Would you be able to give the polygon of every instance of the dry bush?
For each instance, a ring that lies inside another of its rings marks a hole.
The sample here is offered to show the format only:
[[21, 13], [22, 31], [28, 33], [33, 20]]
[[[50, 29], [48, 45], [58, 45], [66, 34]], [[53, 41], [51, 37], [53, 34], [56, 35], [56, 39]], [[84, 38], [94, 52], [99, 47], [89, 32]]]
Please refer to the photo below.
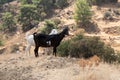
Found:
[[17, 44], [13, 44], [15, 45], [11, 46], [11, 53], [16, 53], [19, 49], [19, 45]]
[[88, 58], [90, 59], [80, 59], [78, 63], [80, 67], [83, 67], [84, 68], [88, 66], [88, 67], [97, 66], [98, 66], [101, 60], [100, 59], [98, 56], [94, 55], [95, 56]]
[[104, 32], [108, 34], [114, 34], [119, 35], [120, 33], [120, 26], [113, 26], [115, 27], [104, 28]]

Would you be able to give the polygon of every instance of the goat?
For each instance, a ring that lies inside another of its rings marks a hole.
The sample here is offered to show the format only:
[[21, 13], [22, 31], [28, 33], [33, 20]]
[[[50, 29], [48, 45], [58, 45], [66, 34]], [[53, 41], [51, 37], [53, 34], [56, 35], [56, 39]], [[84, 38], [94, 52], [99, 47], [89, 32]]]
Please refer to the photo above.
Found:
[[26, 36], [25, 37], [27, 41], [27, 46], [25, 50], [26, 54], [28, 51], [30, 55], [30, 52], [31, 46], [35, 46], [34, 37], [33, 35], [30, 35], [30, 33], [26, 33]]
[[[30, 52], [31, 46], [35, 46], [34, 38], [33, 34], [31, 35], [30, 35], [29, 31], [28, 34], [27, 32], [25, 37], [27, 41], [27, 46], [25, 50], [26, 54], [28, 51], [30, 55]], [[52, 29], [52, 30], [49, 35], [56, 34], [58, 33], [56, 29]]]
[[[65, 28], [64, 28], [62, 32], [57, 34], [49, 35], [44, 34], [40, 33], [36, 34], [37, 33], [32, 34], [34, 35], [35, 47], [34, 51], [35, 57], [36, 57], [40, 56], [38, 55], [38, 51], [39, 47], [53, 47], [53, 55], [55, 55], [56, 57], [57, 48], [62, 40], [65, 36], [65, 35], [69, 35], [68, 30], [70, 29], [67, 27]], [[50, 44], [46, 43], [49, 42], [50, 42]]]

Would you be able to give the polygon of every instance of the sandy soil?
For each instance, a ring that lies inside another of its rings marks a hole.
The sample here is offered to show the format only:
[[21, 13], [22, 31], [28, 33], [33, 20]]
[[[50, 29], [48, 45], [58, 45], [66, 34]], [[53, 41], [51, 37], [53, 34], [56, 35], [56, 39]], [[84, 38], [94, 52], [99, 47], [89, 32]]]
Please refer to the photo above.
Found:
[[81, 68], [78, 63], [78, 59], [70, 58], [55, 57], [46, 55], [40, 55], [40, 57], [39, 58], [35, 58], [34, 55], [27, 56], [24, 54], [9, 54], [5, 55], [1, 55], [0, 58], [0, 80], [120, 80], [120, 66], [116, 64], [116, 65], [111, 64], [100, 63], [100, 65], [95, 67], [96, 66], [90, 67], [85, 67], [84, 70], [82, 66]]

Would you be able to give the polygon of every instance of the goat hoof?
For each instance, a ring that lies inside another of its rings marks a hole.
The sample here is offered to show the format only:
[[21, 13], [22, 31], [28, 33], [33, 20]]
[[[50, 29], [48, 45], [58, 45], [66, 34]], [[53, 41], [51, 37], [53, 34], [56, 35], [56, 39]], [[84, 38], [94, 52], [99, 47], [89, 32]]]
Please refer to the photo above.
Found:
[[39, 57], [39, 55], [35, 55], [35, 57]]
[[44, 55], [45, 55], [45, 53], [41, 53]]

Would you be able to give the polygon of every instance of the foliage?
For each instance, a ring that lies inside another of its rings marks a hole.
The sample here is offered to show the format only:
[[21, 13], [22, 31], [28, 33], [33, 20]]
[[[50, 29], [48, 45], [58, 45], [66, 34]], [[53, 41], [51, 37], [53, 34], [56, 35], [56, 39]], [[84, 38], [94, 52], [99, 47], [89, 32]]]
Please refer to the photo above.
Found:
[[34, 27], [36, 25], [33, 25], [38, 23], [38, 21], [43, 20], [48, 16], [51, 16], [53, 12], [53, 9], [58, 8], [62, 8], [67, 4], [67, 0], [21, 0], [20, 2], [22, 3], [20, 11], [19, 19], [18, 20], [22, 26], [23, 31], [26, 31]]
[[55, 2], [56, 7], [61, 8], [62, 8], [68, 5], [68, 4], [67, 0], [56, 0], [56, 4]]
[[3, 42], [4, 41], [0, 40], [0, 46], [3, 46]]
[[75, 15], [75, 19], [78, 24], [81, 22], [81, 23], [84, 27], [87, 23], [88, 22], [90, 21], [92, 16], [92, 12], [90, 11], [90, 7], [86, 0], [76, 0], [76, 4]]
[[113, 16], [111, 12], [110, 11], [106, 11], [103, 16], [104, 19], [107, 20], [113, 20]]
[[117, 58], [119, 64], [120, 62], [120, 51], [118, 54], [117, 52]]
[[45, 25], [41, 32], [42, 33], [48, 34], [52, 31], [50, 30], [57, 28], [57, 24], [56, 26], [55, 23], [51, 20], [46, 20], [45, 23]]
[[100, 41], [99, 37], [86, 37], [80, 34], [70, 40], [63, 41], [58, 48], [58, 55], [62, 56], [66, 56], [70, 55], [72, 57], [82, 58], [80, 57], [88, 58], [94, 55], [97, 55], [98, 56], [106, 62], [107, 62], [111, 63], [116, 61], [118, 60], [116, 55], [114, 51], [115, 50], [110, 47], [111, 46], [107, 46], [101, 41]]
[[59, 45], [58, 50], [58, 55], [64, 57], [65, 56], [69, 56], [69, 52], [70, 48], [69, 50], [70, 46], [70, 42], [72, 41], [68, 40], [66, 41], [64, 41]]
[[117, 3], [119, 1], [117, 0], [87, 0], [89, 3], [99, 5], [106, 3]]
[[116, 61], [117, 57], [115, 54], [114, 49], [113, 49], [109, 46], [104, 46], [104, 54], [101, 54], [100, 57], [105, 61], [111, 63], [115, 61]]
[[22, 27], [23, 31], [26, 31], [32, 28], [33, 28], [34, 25], [38, 23], [39, 19], [40, 20], [38, 12], [37, 14], [36, 6], [35, 5], [27, 4], [26, 5], [22, 5], [20, 11], [19, 17], [18, 21], [22, 24]]
[[59, 25], [61, 22], [61, 20], [57, 18], [55, 18], [51, 20], [56, 24], [54, 25]]
[[32, 4], [32, 0], [21, 0], [19, 1], [23, 4]]
[[13, 1], [14, 0], [0, 0], [0, 5]]
[[45, 12], [51, 10], [51, 9], [53, 5], [52, 0], [40, 0], [38, 4], [37, 5], [38, 10], [39, 9], [43, 8]]
[[16, 24], [15, 23], [14, 18], [13, 20], [13, 16], [10, 12], [6, 12], [2, 15], [2, 19], [3, 23], [2, 26], [4, 26], [0, 29], [5, 30], [9, 29], [7, 30], [13, 30], [14, 29]]

